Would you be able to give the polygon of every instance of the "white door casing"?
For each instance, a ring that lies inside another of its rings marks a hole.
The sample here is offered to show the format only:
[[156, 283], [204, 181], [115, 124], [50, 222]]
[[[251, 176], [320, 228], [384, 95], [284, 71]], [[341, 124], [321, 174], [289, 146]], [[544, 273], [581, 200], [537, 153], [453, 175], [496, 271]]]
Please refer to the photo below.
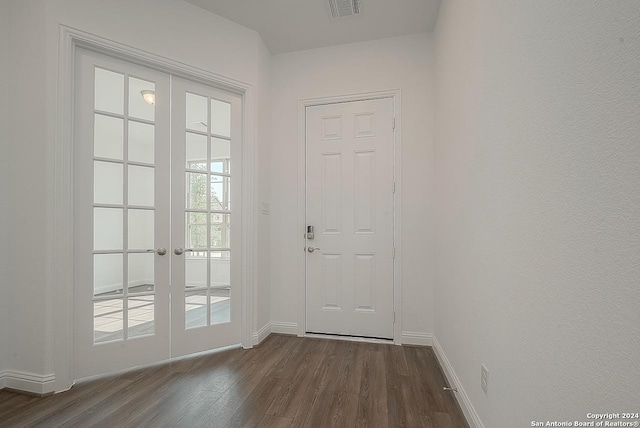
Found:
[[394, 182], [394, 103], [392, 97], [306, 107], [306, 224], [314, 226], [315, 239], [306, 241], [306, 332], [348, 335], [392, 339], [394, 335]]

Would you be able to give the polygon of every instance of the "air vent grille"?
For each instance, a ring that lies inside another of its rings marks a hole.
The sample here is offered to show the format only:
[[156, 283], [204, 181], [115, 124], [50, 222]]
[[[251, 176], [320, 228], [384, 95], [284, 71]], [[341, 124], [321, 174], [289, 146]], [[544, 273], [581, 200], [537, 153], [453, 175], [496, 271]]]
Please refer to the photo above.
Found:
[[329, 7], [330, 13], [332, 18], [340, 18], [360, 14], [360, 0], [328, 0]]

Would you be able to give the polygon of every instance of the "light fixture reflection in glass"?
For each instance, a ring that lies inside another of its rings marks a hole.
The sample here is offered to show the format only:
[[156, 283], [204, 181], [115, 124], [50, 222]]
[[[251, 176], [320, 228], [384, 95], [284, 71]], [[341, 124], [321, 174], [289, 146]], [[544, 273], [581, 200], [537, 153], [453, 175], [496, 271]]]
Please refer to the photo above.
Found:
[[142, 90], [141, 93], [145, 102], [151, 105], [155, 105], [155, 92], [150, 90]]

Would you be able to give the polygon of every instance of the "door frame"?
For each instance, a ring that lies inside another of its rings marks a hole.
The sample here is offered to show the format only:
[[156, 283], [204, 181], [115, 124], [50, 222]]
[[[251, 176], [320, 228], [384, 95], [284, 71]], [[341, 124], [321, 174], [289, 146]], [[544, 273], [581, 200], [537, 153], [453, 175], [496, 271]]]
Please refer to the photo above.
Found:
[[255, 147], [256, 131], [254, 126], [256, 113], [255, 87], [242, 81], [229, 78], [69, 27], [60, 24], [58, 80], [58, 112], [54, 150], [53, 173], [55, 206], [50, 215], [50, 221], [53, 238], [47, 252], [54, 283], [51, 297], [55, 308], [53, 333], [55, 378], [50, 387], [51, 391], [59, 392], [70, 388], [74, 382], [74, 280], [73, 276], [74, 256], [74, 191], [74, 98], [76, 50], [82, 48], [140, 65], [240, 95], [243, 99], [242, 126], [242, 181], [241, 198], [243, 210], [239, 227], [242, 249], [240, 253], [241, 271], [241, 344], [245, 349], [253, 346], [253, 327], [257, 306], [253, 301], [257, 279], [256, 264], [257, 249], [254, 237], [257, 223], [254, 200], [255, 190]]
[[298, 218], [297, 224], [298, 240], [300, 251], [296, 260], [298, 285], [298, 317], [296, 326], [291, 326], [291, 332], [296, 332], [298, 336], [306, 336], [306, 238], [304, 232], [306, 228], [306, 107], [389, 98], [393, 99], [395, 124], [394, 133], [394, 146], [393, 177], [395, 185], [393, 222], [395, 255], [393, 263], [394, 272], [393, 276], [394, 280], [393, 291], [394, 300], [393, 304], [394, 314], [393, 340], [395, 344], [401, 344], [402, 307], [401, 303], [402, 281], [402, 241], [402, 198], [401, 103], [401, 89], [389, 90], [302, 99], [298, 101], [298, 136], [297, 140], [298, 156], [298, 204], [297, 208]]

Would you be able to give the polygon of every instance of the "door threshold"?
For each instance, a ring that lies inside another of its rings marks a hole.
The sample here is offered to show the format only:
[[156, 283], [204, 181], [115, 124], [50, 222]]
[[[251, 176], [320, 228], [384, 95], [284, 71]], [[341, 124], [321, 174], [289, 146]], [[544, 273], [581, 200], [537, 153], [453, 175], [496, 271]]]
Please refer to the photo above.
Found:
[[310, 332], [306, 332], [304, 336], [305, 337], [324, 339], [337, 340], [371, 343], [390, 344], [394, 343], [393, 339], [380, 338], [374, 337], [359, 336], [349, 335], [344, 335], [324, 333]]
[[[157, 361], [113, 370], [92, 375], [80, 377], [74, 380], [72, 386], [76, 385], [77, 383], [112, 377], [116, 377], [131, 372], [171, 364], [184, 360], [201, 357], [235, 349], [243, 348], [241, 344], [234, 344], [217, 348], [201, 351], [195, 353], [183, 355], [174, 356]], [[55, 393], [67, 391], [65, 390], [61, 391]]]

